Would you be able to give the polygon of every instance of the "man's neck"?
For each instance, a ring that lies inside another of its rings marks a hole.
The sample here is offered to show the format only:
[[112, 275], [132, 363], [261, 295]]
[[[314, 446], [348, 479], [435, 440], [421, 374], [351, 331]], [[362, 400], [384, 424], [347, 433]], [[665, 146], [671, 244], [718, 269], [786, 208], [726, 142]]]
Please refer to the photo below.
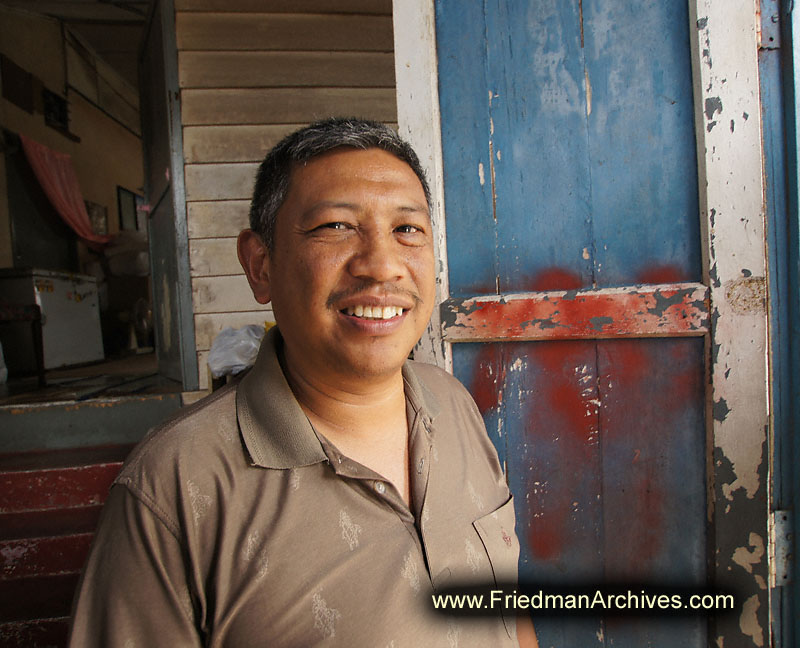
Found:
[[290, 354], [284, 353], [282, 364], [287, 380], [298, 402], [317, 431], [325, 437], [347, 456], [380, 474], [394, 485], [405, 501], [409, 504], [408, 459], [408, 428], [403, 377], [400, 369], [390, 375], [366, 378], [362, 380], [338, 378], [332, 375], [314, 375], [293, 361]]

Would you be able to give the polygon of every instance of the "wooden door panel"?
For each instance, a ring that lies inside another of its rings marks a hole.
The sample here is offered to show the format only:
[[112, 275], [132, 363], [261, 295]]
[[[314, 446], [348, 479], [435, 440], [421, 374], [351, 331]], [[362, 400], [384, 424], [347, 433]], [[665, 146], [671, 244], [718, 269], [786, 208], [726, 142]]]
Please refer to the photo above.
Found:
[[[700, 586], [706, 582], [705, 436], [703, 338], [669, 339], [579, 340], [474, 344], [458, 344], [454, 349], [454, 372], [475, 397], [515, 493], [521, 551], [520, 578], [534, 584], [567, 585], [596, 585], [605, 582]], [[705, 642], [704, 625], [697, 619], [649, 620], [645, 623], [569, 619], [565, 622], [539, 617], [540, 639], [565, 645], [633, 645], [700, 646]]]
[[582, 1], [586, 83], [591, 93], [586, 119], [588, 141], [596, 286], [601, 287], [643, 283], [701, 281], [701, 273], [695, 128], [690, 51], [688, 5], [686, 1], [643, 0], [635, 2], [615, 0]]
[[[458, 3], [437, 2], [438, 41], [443, 52], [458, 51], [458, 56], [442, 56], [439, 68], [445, 154], [452, 145], [453, 164], [445, 164], [445, 196], [448, 213], [448, 248], [470, 253], [449, 255], [451, 296], [506, 292], [700, 280], [701, 273], [696, 164], [687, 6], [680, 1], [635, 3], [604, 0], [564, 2], [544, 0], [534, 3], [492, 2], [484, 11]], [[467, 38], [481, 47], [463, 46]]]
[[[472, 391], [505, 467], [517, 506], [521, 577], [559, 585], [611, 581], [705, 583], [707, 541], [706, 518], [705, 341], [709, 328], [708, 288], [702, 283], [688, 9], [684, 0], [499, 1], [478, 4], [436, 0], [450, 299], [441, 306], [443, 338], [452, 343], [453, 371]], [[706, 626], [696, 619], [647, 622], [553, 619], [538, 621], [542, 645], [704, 646]]]

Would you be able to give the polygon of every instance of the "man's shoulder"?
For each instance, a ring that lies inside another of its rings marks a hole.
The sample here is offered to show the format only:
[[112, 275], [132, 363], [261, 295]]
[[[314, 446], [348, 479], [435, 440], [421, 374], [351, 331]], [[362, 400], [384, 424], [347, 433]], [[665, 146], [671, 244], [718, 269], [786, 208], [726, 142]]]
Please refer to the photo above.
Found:
[[236, 390], [234, 385], [230, 385], [191, 405], [184, 407], [152, 429], [131, 453], [118, 477], [116, 482], [146, 487], [148, 481], [151, 488], [155, 486], [153, 482], [158, 481], [180, 472], [196, 470], [201, 471], [213, 471], [214, 457], [232, 454], [241, 455], [242, 451], [236, 414]]
[[420, 382], [433, 391], [445, 393], [452, 391], [463, 394], [469, 394], [460, 381], [448, 372], [435, 365], [419, 361], [409, 360], [406, 364], [407, 368], [415, 375]]
[[417, 361], [408, 361], [406, 367], [419, 383], [423, 392], [432, 397], [441, 408], [447, 409], [454, 408], [467, 410], [471, 413], [477, 413], [477, 408], [472, 396], [464, 385], [453, 375], [435, 365]]

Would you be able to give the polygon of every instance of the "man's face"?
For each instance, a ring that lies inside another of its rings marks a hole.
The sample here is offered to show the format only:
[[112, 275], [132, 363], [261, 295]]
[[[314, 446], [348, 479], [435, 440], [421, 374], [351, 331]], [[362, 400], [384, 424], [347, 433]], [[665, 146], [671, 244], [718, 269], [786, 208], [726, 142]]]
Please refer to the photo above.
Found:
[[434, 301], [434, 258], [431, 226], [424, 191], [418, 178], [406, 163], [381, 149], [356, 150], [340, 148], [315, 158], [293, 170], [288, 194], [277, 215], [274, 250], [268, 257], [269, 290], [277, 323], [286, 342], [286, 354], [291, 366], [313, 372], [316, 377], [326, 375], [350, 378], [386, 376], [398, 371], [428, 323]]

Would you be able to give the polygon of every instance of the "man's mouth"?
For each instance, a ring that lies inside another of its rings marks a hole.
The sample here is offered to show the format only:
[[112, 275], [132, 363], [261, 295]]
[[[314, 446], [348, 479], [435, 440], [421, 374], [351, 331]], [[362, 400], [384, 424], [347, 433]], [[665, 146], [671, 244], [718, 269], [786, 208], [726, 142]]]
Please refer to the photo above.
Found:
[[341, 311], [350, 316], [354, 316], [360, 318], [378, 320], [385, 320], [400, 316], [404, 311], [403, 307], [389, 306], [363, 306], [359, 305], [352, 307], [348, 307]]

